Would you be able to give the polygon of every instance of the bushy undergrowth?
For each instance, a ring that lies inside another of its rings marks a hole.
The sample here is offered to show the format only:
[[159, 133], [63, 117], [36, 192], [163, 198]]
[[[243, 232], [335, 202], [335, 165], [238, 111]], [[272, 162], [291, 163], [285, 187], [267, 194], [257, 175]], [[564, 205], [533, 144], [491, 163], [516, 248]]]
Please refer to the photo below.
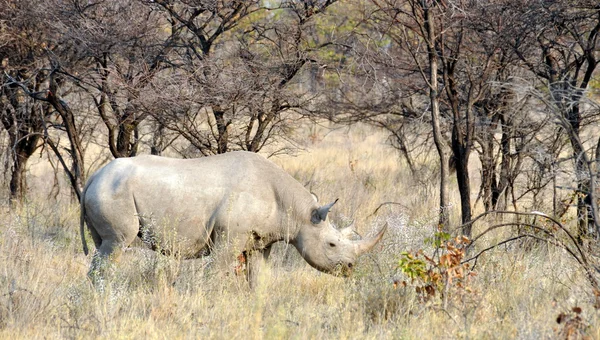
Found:
[[[394, 152], [372, 138], [363, 138], [359, 144], [351, 135], [341, 134], [312, 147], [310, 153], [277, 159], [278, 163], [326, 201], [341, 197], [330, 218], [338, 225], [345, 226], [354, 220], [357, 231], [364, 234], [388, 222], [388, 233], [374, 252], [361, 258], [352, 278], [342, 279], [320, 273], [308, 266], [291, 246], [280, 244], [273, 250], [271, 265], [262, 272], [256, 289], [250, 290], [244, 280], [234, 275], [235, 260], [229, 257], [226, 249], [203, 259], [185, 260], [164, 256], [142, 248], [134, 248], [125, 252], [118, 263], [111, 265], [101, 291], [94, 289], [86, 275], [91, 260], [81, 252], [78, 227], [79, 206], [71, 203], [57, 203], [35, 198], [17, 208], [3, 207], [0, 229], [0, 338], [253, 338], [320, 338], [412, 339], [469, 338], [600, 338], [600, 313], [595, 306], [597, 298], [578, 264], [564, 250], [538, 242], [516, 241], [486, 252], [460, 274], [457, 270], [468, 254], [462, 250], [465, 240], [441, 236], [436, 224], [435, 198], [419, 194], [430, 190], [429, 184], [410, 180]], [[477, 242], [470, 255], [504, 238], [513, 231], [504, 229]], [[342, 147], [353, 140], [353, 148]], [[401, 203], [380, 206], [384, 202]]]

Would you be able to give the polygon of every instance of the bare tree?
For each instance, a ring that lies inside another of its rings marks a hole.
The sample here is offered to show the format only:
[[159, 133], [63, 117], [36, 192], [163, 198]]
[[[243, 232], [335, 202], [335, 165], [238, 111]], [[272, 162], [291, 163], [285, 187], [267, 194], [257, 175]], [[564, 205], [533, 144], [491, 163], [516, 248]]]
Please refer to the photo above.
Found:
[[[475, 124], [474, 113], [475, 104], [485, 95], [488, 69], [490, 55], [482, 54], [478, 51], [465, 51], [465, 45], [472, 48], [478, 46], [467, 39], [468, 35], [466, 8], [460, 3], [454, 3], [450, 7], [446, 1], [372, 1], [373, 9], [366, 17], [371, 19], [366, 21], [376, 32], [390, 40], [396, 50], [379, 50], [384, 55], [374, 62], [384, 62], [384, 69], [403, 68], [407, 74], [420, 75], [420, 79], [413, 77], [401, 78], [397, 76], [392, 77], [402, 86], [397, 86], [399, 91], [428, 97], [428, 110], [431, 114], [430, 124], [434, 143], [440, 162], [440, 225], [447, 226], [449, 205], [448, 190], [449, 162], [455, 167], [461, 199], [461, 215], [464, 223], [471, 219], [470, 185], [468, 163], [472, 145]], [[467, 53], [478, 53], [479, 58], [467, 58]], [[468, 235], [470, 231], [468, 226], [463, 232]], [[422, 85], [413, 85], [416, 80]], [[389, 52], [399, 53], [397, 56]], [[449, 119], [451, 124], [447, 125]]]
[[240, 1], [194, 2], [158, 1], [156, 5], [168, 15], [173, 25], [183, 29], [178, 36], [178, 48], [173, 52], [172, 64], [176, 66], [179, 82], [185, 82], [187, 90], [172, 89], [168, 91], [171, 100], [163, 100], [163, 112], [154, 116], [162, 125], [180, 134], [202, 155], [226, 152], [232, 150], [245, 150], [257, 152], [273, 141], [290, 138], [290, 126], [307, 111], [311, 103], [311, 97], [298, 92], [300, 88], [295, 82], [307, 64], [316, 62], [316, 51], [328, 43], [318, 43], [314, 38], [314, 17], [336, 1], [311, 2], [287, 1], [275, 3], [270, 7], [261, 6], [259, 1]]
[[[509, 15], [516, 17], [520, 24], [513, 27], [514, 33], [510, 37], [513, 48], [525, 66], [541, 80], [548, 89], [548, 101], [552, 107], [551, 111], [559, 113], [556, 121], [570, 141], [573, 161], [575, 165], [575, 179], [578, 194], [577, 203], [578, 226], [580, 238], [588, 234], [588, 203], [595, 202], [590, 167], [591, 157], [585, 149], [581, 137], [581, 132], [589, 120], [582, 106], [586, 90], [589, 86], [600, 59], [597, 52], [600, 47], [600, 9], [596, 1], [582, 0], [568, 3], [560, 2], [531, 1], [526, 4], [505, 3]], [[595, 232], [600, 234], [600, 225], [595, 218]]]
[[393, 142], [403, 155], [414, 175], [419, 172], [412, 160], [413, 144], [432, 146], [428, 141], [432, 139], [440, 162], [439, 187], [439, 225], [448, 228], [449, 206], [448, 178], [449, 174], [449, 155], [448, 140], [441, 107], [440, 58], [436, 44], [439, 10], [436, 4], [405, 1], [370, 1], [359, 5], [360, 15], [351, 19], [361, 23], [353, 28], [343, 45], [350, 51], [341, 56], [335, 71], [339, 77], [339, 89], [329, 100], [332, 105], [329, 114], [336, 122], [366, 122], [389, 131]]
[[9, 147], [12, 163], [11, 167], [10, 198], [11, 202], [20, 202], [24, 197], [27, 189], [26, 174], [28, 160], [41, 145], [44, 128], [44, 117], [47, 113], [46, 107], [42, 101], [36, 100], [45, 98], [44, 85], [48, 78], [48, 72], [43, 57], [46, 48], [44, 34], [40, 24], [30, 17], [36, 14], [27, 1], [2, 0], [0, 5], [3, 9], [0, 13], [0, 116], [2, 125], [8, 134], [10, 143]]
[[136, 155], [140, 141], [140, 125], [149, 116], [147, 101], [148, 90], [155, 76], [166, 67], [167, 55], [172, 47], [173, 41], [179, 30], [173, 29], [166, 33], [165, 26], [169, 27], [167, 21], [161, 21], [160, 15], [137, 2], [98, 1], [81, 3], [77, 2], [55, 2], [52, 12], [54, 20], [51, 25], [60, 34], [58, 43], [68, 45], [76, 52], [77, 58], [83, 62], [75, 65], [64, 64], [57, 60], [60, 72], [68, 77], [70, 81], [88, 93], [96, 110], [108, 132], [107, 144], [113, 157], [126, 157]]
[[[535, 83], [530, 68], [523, 68], [523, 59], [536, 55], [535, 45], [529, 44], [521, 56], [517, 51], [512, 39], [522, 37], [516, 30], [523, 20], [508, 9], [507, 3], [502, 1], [479, 2], [475, 4], [462, 1], [389, 1], [379, 0], [363, 6], [362, 20], [348, 44], [353, 46], [352, 65], [341, 87], [343, 93], [338, 103], [350, 116], [349, 121], [366, 121], [390, 130], [401, 151], [406, 154], [407, 125], [416, 121], [425, 122], [419, 112], [431, 112], [430, 129], [441, 163], [441, 180], [440, 199], [442, 211], [449, 201], [443, 199], [448, 171], [445, 167], [447, 159], [456, 171], [458, 188], [461, 196], [461, 216], [465, 226], [462, 233], [470, 235], [471, 199], [469, 156], [475, 146], [483, 165], [481, 194], [486, 210], [496, 209], [503, 196], [504, 207], [511, 200], [514, 209], [518, 209], [517, 202], [532, 198], [533, 206], [538, 206], [538, 197], [556, 177], [557, 158], [563, 144], [548, 124], [549, 119], [537, 114], [536, 104], [526, 92], [520, 91], [517, 79], [522, 78]], [[514, 4], [516, 8], [524, 9], [528, 6]], [[347, 86], [360, 82], [358, 87]]]
[[[222, 71], [220, 67], [224, 66], [211, 58], [217, 39], [237, 27], [244, 18], [260, 9], [259, 1], [206, 1], [202, 0], [188, 1], [176, 1], [162, 0], [160, 1], [143, 1], [151, 8], [159, 10], [164, 13], [164, 17], [169, 21], [173, 32], [177, 32], [177, 47], [172, 57], [172, 65], [178, 68], [183, 74], [187, 74], [197, 90], [196, 103], [189, 102], [187, 98], [183, 98], [189, 105], [177, 104], [180, 108], [176, 110], [166, 109], [164, 115], [157, 115], [157, 119], [165, 126], [174, 128], [203, 154], [211, 153], [215, 147], [218, 154], [228, 151], [229, 138], [228, 133], [231, 120], [226, 117], [227, 103], [221, 102], [205, 102], [204, 98], [209, 99], [213, 97], [204, 93], [205, 89], [214, 89], [215, 82]], [[203, 122], [198, 122], [198, 115], [209, 115], [209, 119]], [[183, 116], [175, 116], [175, 122], [171, 119], [178, 110]], [[210, 133], [205, 133], [205, 127], [208, 123], [210, 127]], [[197, 124], [201, 124], [203, 128], [197, 128]], [[211, 140], [211, 136], [215, 137], [216, 141]]]
[[[84, 181], [84, 150], [81, 123], [86, 117], [85, 112], [77, 111], [74, 107], [80, 110], [85, 106], [68, 101], [78, 101], [82, 98], [73, 94], [77, 91], [88, 93], [98, 113], [108, 130], [108, 144], [111, 152], [115, 157], [135, 155], [138, 137], [137, 128], [146, 115], [137, 113], [137, 106], [143, 89], [152, 78], [166, 45], [154, 45], [150, 37], [154, 37], [157, 24], [144, 15], [144, 7], [110, 1], [62, 2], [30, 2], [8, 1], [6, 7], [12, 10], [5, 21], [12, 32], [12, 37], [24, 37], [19, 32], [28, 30], [32, 32], [27, 40], [16, 41], [29, 50], [18, 48], [6, 49], [29, 54], [5, 57], [7, 66], [19, 61], [19, 73], [13, 75], [6, 71], [3, 78], [10, 80], [9, 86], [24, 93], [32, 102], [44, 110], [36, 110], [36, 116], [30, 115], [28, 124], [37, 129], [29, 134], [38, 140], [41, 136], [58, 158], [70, 181], [75, 195], [79, 197]], [[52, 131], [66, 135], [69, 147], [63, 148]], [[6, 112], [4, 123], [16, 126], [14, 122], [9, 122], [9, 117], [17, 117]], [[43, 118], [54, 114], [60, 119], [52, 121]], [[30, 154], [35, 143], [27, 142], [30, 146], [26, 148]]]

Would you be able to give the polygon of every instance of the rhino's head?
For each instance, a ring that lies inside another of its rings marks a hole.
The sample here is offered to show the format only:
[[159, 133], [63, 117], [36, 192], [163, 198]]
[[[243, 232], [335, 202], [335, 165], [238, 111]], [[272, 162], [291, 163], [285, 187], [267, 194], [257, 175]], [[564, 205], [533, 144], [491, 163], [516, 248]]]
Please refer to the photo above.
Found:
[[352, 272], [353, 267], [355, 262], [358, 257], [372, 249], [382, 237], [388, 224], [386, 224], [373, 238], [361, 240], [355, 240], [351, 239], [352, 235], [356, 235], [350, 227], [345, 228], [340, 230], [333, 227], [327, 219], [327, 215], [330, 209], [337, 201], [329, 204], [312, 210], [310, 219], [310, 223], [304, 223], [301, 227], [297, 236], [292, 242], [307, 262], [312, 266], [320, 271], [339, 276], [349, 276]]

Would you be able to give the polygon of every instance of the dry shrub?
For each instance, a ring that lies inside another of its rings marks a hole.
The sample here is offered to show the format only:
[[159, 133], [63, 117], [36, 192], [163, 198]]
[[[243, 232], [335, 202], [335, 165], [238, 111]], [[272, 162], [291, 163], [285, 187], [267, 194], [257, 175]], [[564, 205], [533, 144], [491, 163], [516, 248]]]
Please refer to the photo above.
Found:
[[[364, 236], [388, 222], [388, 232], [373, 252], [359, 259], [353, 278], [343, 279], [320, 273], [306, 264], [291, 245], [279, 244], [272, 250], [270, 266], [261, 273], [258, 287], [252, 292], [243, 280], [233, 275], [236, 258], [224, 249], [199, 260], [183, 260], [138, 248], [125, 252], [114, 268], [105, 290], [95, 291], [86, 276], [91, 258], [82, 255], [78, 226], [79, 205], [71, 203], [51, 204], [41, 197], [25, 204], [21, 210], [1, 211], [0, 228], [0, 338], [319, 338], [367, 338], [371, 339], [404, 338], [432, 339], [449, 338], [546, 338], [562, 336], [567, 328], [593, 338], [600, 338], [600, 316], [593, 307], [595, 300], [584, 275], [571, 258], [558, 248], [535, 244], [502, 246], [482, 255], [477, 263], [477, 276], [458, 286], [463, 278], [452, 256], [442, 258], [443, 254], [460, 255], [460, 247], [446, 248], [433, 261], [448, 274], [435, 282], [453, 282], [437, 286], [434, 298], [423, 299], [398, 267], [403, 251], [416, 255], [420, 249], [431, 258], [432, 244], [423, 243], [437, 231], [435, 178], [428, 177], [436, 166], [431, 160], [421, 164], [424, 174], [416, 181], [402, 165], [393, 150], [383, 145], [384, 136], [364, 127], [355, 127], [363, 131], [341, 131], [325, 134], [298, 157], [282, 156], [275, 160], [325, 201], [341, 198], [330, 216], [341, 227], [354, 221], [358, 232]], [[483, 247], [506, 237], [511, 230], [504, 230], [481, 239]], [[579, 306], [584, 311], [579, 315], [564, 306]], [[561, 312], [567, 314], [559, 325], [555, 319]], [[394, 287], [394, 282], [407, 281], [407, 287]], [[458, 203], [458, 194], [453, 192], [450, 199]], [[400, 203], [385, 205], [372, 214], [384, 202]], [[457, 215], [457, 207], [452, 207], [453, 216]], [[442, 297], [448, 297], [445, 308]]]
[[377, 324], [388, 322], [398, 322], [412, 314], [414, 309], [419, 307], [415, 306], [416, 301], [415, 296], [407, 287], [395, 287], [389, 284], [379, 284], [371, 287], [361, 294], [361, 298], [364, 302], [364, 313], [366, 318], [371, 322]]
[[588, 334], [587, 336], [589, 325], [582, 319], [582, 309], [579, 307], [574, 307], [568, 312], [559, 314], [555, 322], [560, 326], [555, 327], [554, 330], [555, 334], [558, 339], [573, 340], [583, 340], [592, 339]]

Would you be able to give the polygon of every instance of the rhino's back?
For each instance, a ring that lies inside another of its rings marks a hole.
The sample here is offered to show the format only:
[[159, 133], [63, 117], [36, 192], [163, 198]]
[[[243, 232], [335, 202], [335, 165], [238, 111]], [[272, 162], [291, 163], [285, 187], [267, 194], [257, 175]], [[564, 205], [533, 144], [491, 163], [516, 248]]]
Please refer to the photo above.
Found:
[[206, 195], [214, 197], [233, 191], [249, 191], [255, 193], [258, 197], [262, 192], [276, 190], [280, 187], [286, 187], [300, 185], [295, 180], [272, 162], [255, 153], [239, 151], [207, 157], [192, 159], [178, 159], [148, 155], [131, 158], [123, 158], [113, 161], [116, 169], [114, 173], [116, 178], [126, 178], [136, 187], [136, 191], [143, 190], [166, 190], [173, 193], [196, 195], [201, 191]]
[[232, 152], [226, 154], [196, 159], [175, 159], [149, 155], [114, 160], [98, 172], [91, 178], [85, 197], [86, 207], [94, 207], [100, 214], [134, 214], [140, 218], [143, 223], [175, 226], [179, 235], [195, 242], [204, 243], [215, 226], [218, 231], [225, 231], [231, 235], [244, 234], [251, 230], [262, 230], [267, 233], [275, 232], [278, 224], [278, 211], [282, 210], [281, 196], [294, 191], [299, 197], [311, 196], [300, 184], [276, 165], [257, 154], [246, 152]]

